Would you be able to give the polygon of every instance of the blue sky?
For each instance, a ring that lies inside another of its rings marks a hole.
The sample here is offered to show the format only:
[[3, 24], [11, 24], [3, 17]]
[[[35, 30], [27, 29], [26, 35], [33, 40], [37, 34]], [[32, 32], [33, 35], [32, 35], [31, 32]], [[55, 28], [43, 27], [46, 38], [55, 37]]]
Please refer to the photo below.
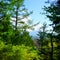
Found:
[[[33, 12], [32, 16], [31, 14], [30, 16], [34, 23], [40, 22], [40, 24], [43, 24], [45, 21], [48, 25], [49, 24], [52, 22], [50, 21], [49, 20], [45, 15], [40, 14], [40, 12], [44, 12], [42, 8], [45, 6], [49, 5], [45, 3], [47, 0], [25, 0], [24, 5], [25, 3], [25, 5], [29, 12], [30, 11], [32, 10]], [[37, 31], [31, 31], [30, 34], [32, 35], [36, 35], [37, 33]], [[55, 0], [51, 0], [49, 1], [53, 1]]]
[[34, 23], [40, 21], [40, 23], [42, 23], [46, 21], [48, 24], [49, 22], [49, 21], [46, 17], [45, 15], [41, 15], [40, 12], [44, 12], [42, 8], [45, 6], [43, 5], [48, 5], [44, 2], [47, 0], [25, 0], [25, 5], [26, 7], [30, 12], [32, 9], [33, 13], [33, 14], [29, 16], [33, 19]]

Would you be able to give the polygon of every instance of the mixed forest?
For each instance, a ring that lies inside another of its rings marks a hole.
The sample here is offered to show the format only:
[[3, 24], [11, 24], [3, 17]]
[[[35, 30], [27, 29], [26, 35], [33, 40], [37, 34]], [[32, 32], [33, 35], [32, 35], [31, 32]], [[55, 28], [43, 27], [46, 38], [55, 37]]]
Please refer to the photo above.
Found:
[[[48, 25], [52, 27], [52, 29], [48, 31], [49, 30], [45, 30], [47, 29], [47, 24], [45, 23], [43, 23], [43, 26], [39, 29], [38, 34], [37, 33], [38, 39], [37, 36], [35, 40], [31, 37], [33, 36], [30, 36], [28, 29], [34, 30], [32, 29], [34, 29], [34, 25], [35, 26], [39, 23], [32, 24], [32, 21], [28, 20], [28, 22], [26, 23], [22, 20], [29, 17], [28, 16], [32, 14], [34, 12], [30, 11], [30, 13], [26, 7], [25, 9], [24, 0], [0, 0], [0, 60], [60, 60], [60, 7], [59, 7], [60, 5], [54, 6], [56, 5], [50, 5], [46, 7], [45, 5], [43, 8], [44, 12], [45, 11], [44, 15], [45, 14], [48, 19], [49, 17], [49, 20], [53, 23]], [[60, 4], [59, 2], [58, 4]]]

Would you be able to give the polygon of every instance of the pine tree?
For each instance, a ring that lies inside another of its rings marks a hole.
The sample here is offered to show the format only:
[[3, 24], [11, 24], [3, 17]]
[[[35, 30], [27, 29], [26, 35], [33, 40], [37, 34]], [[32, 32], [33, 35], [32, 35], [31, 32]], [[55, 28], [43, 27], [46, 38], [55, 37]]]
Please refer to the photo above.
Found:
[[47, 25], [44, 21], [42, 28], [41, 26], [40, 28], [37, 35], [38, 37], [37, 41], [38, 43], [38, 47], [39, 53], [42, 58], [43, 55], [43, 60], [48, 60], [49, 58], [49, 54], [48, 47], [49, 49], [48, 45], [49, 43], [47, 35], [48, 35], [47, 32], [46, 27], [47, 29]]
[[[10, 37], [12, 35], [11, 33], [12, 33], [12, 27], [11, 27], [11, 23], [10, 23], [10, 16], [12, 15], [9, 12], [10, 12], [9, 7], [11, 5], [8, 2], [5, 1], [0, 1], [0, 37], [1, 39], [0, 40], [6, 41], [5, 42], [11, 42]], [[11, 33], [10, 32], [11, 32]]]
[[[12, 16], [11, 17], [12, 24], [13, 26], [12, 25], [14, 32], [13, 30], [13, 34], [11, 38], [12, 44], [17, 45], [22, 45], [20, 44], [29, 45], [27, 46], [31, 45], [32, 47], [33, 43], [33, 42], [30, 36], [28, 31], [26, 30], [28, 29], [32, 29], [32, 25], [29, 26], [29, 24], [24, 22], [25, 21], [21, 21], [26, 18], [27, 19], [28, 18], [31, 13], [32, 15], [32, 12], [28, 12], [24, 5], [23, 6], [24, 0], [20, 0], [16, 1], [17, 0], [12, 0], [11, 2], [10, 0], [11, 13]], [[28, 19], [28, 21], [29, 21], [29, 20]], [[26, 35], [25, 36], [25, 34], [26, 34]]]
[[[59, 39], [60, 41], [59, 35], [60, 37], [60, 9], [57, 7], [53, 5], [51, 5], [49, 6], [44, 8], [44, 10], [45, 10], [47, 14], [45, 15], [50, 19], [48, 20], [52, 21], [53, 31], [56, 32], [57, 35], [55, 36], [56, 40], [57, 45], [58, 44], [57, 51], [59, 51], [60, 47], [59, 49], [60, 44], [59, 46], [60, 42]], [[59, 57], [56, 58], [59, 59]], [[54, 26], [53, 27], [53, 25], [54, 25]], [[51, 38], [51, 40], [52, 40], [52, 39]], [[57, 42], [58, 42], [59, 43], [57, 43]], [[59, 55], [58, 54], [58, 56], [59, 56]]]

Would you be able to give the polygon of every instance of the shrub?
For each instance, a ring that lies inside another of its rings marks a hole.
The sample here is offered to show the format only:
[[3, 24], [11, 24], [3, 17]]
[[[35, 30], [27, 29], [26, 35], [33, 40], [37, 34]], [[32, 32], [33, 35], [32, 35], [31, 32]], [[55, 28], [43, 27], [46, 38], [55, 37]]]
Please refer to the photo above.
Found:
[[38, 50], [37, 52], [37, 50], [32, 48], [32, 47], [21, 45], [22, 46], [18, 45], [15, 45], [17, 46], [10, 44], [6, 45], [2, 42], [0, 42], [0, 60], [39, 60]]

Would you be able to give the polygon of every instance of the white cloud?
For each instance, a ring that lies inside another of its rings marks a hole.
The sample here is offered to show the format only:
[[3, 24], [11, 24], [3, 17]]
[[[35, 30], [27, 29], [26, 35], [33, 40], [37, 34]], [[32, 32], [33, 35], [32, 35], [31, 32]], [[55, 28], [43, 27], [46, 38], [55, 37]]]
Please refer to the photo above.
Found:
[[[23, 18], [23, 20], [21, 16], [18, 16], [18, 19], [22, 19], [17, 21], [19, 22], [22, 21], [26, 23], [27, 25], [29, 19], [30, 20], [32, 19], [29, 17]], [[12, 17], [11, 20], [12, 24], [15, 25], [16, 19], [17, 18]]]
[[33, 28], [37, 31], [41, 28], [39, 27], [42, 27], [42, 24], [39, 24]]
[[40, 27], [44, 26], [41, 24], [39, 24], [33, 27], [35, 29], [31, 30], [32, 29], [27, 29], [27, 31], [32, 32], [32, 31], [36, 31], [37, 32], [40, 28]]
[[[35, 30], [28, 29], [26, 30], [30, 32], [34, 31], [38, 31], [40, 28], [41, 27], [44, 25], [40, 23], [33, 27], [34, 29]], [[29, 20], [33, 20], [29, 17], [27, 17], [21, 20], [21, 21], [25, 22], [27, 25], [28, 21]], [[52, 29], [52, 27], [47, 27], [47, 30]], [[10, 18], [15, 21], [17, 19], [15, 18]], [[11, 21], [13, 24], [14, 26], [15, 24], [15, 22]], [[21, 17], [19, 16], [19, 18], [23, 18]], [[30, 25], [31, 25], [31, 24], [30, 23]]]

